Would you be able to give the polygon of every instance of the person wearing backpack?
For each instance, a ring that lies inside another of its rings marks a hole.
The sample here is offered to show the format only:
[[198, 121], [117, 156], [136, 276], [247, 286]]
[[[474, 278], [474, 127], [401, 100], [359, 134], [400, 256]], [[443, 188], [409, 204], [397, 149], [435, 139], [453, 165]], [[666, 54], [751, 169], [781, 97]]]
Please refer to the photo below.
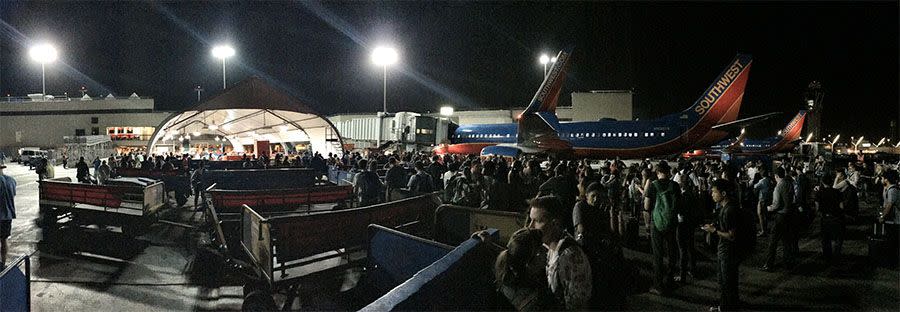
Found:
[[410, 178], [407, 186], [412, 194], [409, 195], [414, 196], [429, 193], [435, 190], [432, 176], [426, 172], [424, 164], [421, 162], [416, 162], [414, 166], [417, 173]]
[[[668, 287], [673, 283], [673, 275], [677, 268], [677, 247], [676, 240], [677, 214], [677, 207], [681, 192], [678, 184], [669, 179], [670, 169], [667, 165], [660, 164], [656, 170], [658, 179], [652, 182], [645, 192], [644, 207], [650, 214], [650, 220], [651, 244], [653, 256], [654, 282], [650, 292], [657, 295], [663, 295], [668, 293]], [[663, 267], [664, 252], [668, 260], [668, 268]]]
[[740, 231], [741, 225], [749, 222], [742, 222], [742, 216], [737, 205], [737, 201], [734, 197], [734, 185], [727, 180], [719, 179], [712, 182], [711, 193], [713, 200], [719, 208], [714, 224], [706, 224], [701, 228], [709, 233], [718, 237], [717, 254], [717, 271], [720, 297], [718, 306], [710, 307], [709, 311], [724, 311], [737, 309], [739, 304], [739, 266], [744, 257], [740, 256], [740, 250], [743, 249], [742, 242], [756, 237], [746, 231]]
[[357, 195], [359, 203], [359, 207], [367, 206], [377, 204], [379, 201], [379, 196], [383, 187], [383, 184], [376, 173], [378, 165], [374, 160], [370, 163], [365, 160], [360, 160], [358, 163], [360, 168], [367, 168], [368, 170], [358, 173], [354, 178], [353, 184], [354, 186], [354, 193]]

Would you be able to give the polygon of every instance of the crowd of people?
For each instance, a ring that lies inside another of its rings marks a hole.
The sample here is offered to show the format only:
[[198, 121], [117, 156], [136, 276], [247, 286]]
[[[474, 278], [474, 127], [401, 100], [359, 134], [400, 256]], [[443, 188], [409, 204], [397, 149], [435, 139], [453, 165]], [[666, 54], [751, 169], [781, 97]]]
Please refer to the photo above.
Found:
[[[690, 282], [696, 268], [695, 236], [699, 232], [716, 251], [720, 300], [712, 309], [730, 310], [740, 307], [738, 269], [743, 261], [756, 252], [765, 252], [765, 261], [759, 270], [772, 271], [797, 265], [798, 242], [815, 220], [819, 221], [823, 257], [839, 262], [847, 224], [859, 218], [860, 197], [870, 186], [882, 194], [878, 222], [885, 223], [888, 233], [896, 233], [900, 217], [895, 211], [900, 203], [896, 165], [852, 162], [843, 167], [819, 157], [814, 160], [748, 161], [741, 165], [716, 160], [665, 162], [608, 160], [598, 163], [589, 160], [567, 161], [532, 157], [515, 159], [496, 157], [484, 159], [470, 156], [401, 153], [396, 155], [348, 155], [342, 158], [329, 157], [329, 165], [349, 167], [359, 201], [363, 205], [440, 190], [447, 204], [523, 213], [529, 216], [529, 226], [513, 235], [497, 262], [498, 289], [517, 309], [564, 309], [599, 308], [618, 309], [624, 302], [622, 288], [614, 284], [622, 279], [622, 245], [632, 244], [640, 236], [649, 237], [653, 258], [653, 283], [650, 293], [668, 296], [677, 284]], [[768, 238], [765, 250], [756, 250], [757, 240]], [[782, 262], [776, 262], [780, 245]], [[645, 234], [637, 234], [642, 222]]]
[[[860, 218], [860, 199], [867, 199], [869, 190], [883, 195], [869, 200], [878, 203], [877, 222], [883, 226], [893, 250], [897, 251], [900, 197], [896, 165], [850, 162], [845, 166], [819, 158], [814, 160], [792, 159], [725, 163], [719, 160], [637, 161], [608, 160], [599, 162], [586, 159], [575, 161], [529, 156], [516, 158], [398, 153], [393, 155], [348, 153], [341, 156], [306, 153], [242, 158], [244, 168], [305, 167], [317, 169], [324, 175], [331, 169], [348, 170], [360, 207], [427, 193], [439, 192], [447, 204], [521, 213], [529, 219], [526, 227], [514, 233], [498, 257], [494, 268], [498, 292], [518, 310], [551, 309], [622, 309], [626, 290], [621, 284], [626, 270], [623, 246], [633, 246], [643, 237], [650, 241], [653, 270], [651, 293], [667, 297], [679, 283], [689, 283], [696, 270], [698, 235], [710, 246], [715, 246], [720, 300], [711, 310], [732, 310], [740, 307], [739, 266], [754, 252], [765, 252], [765, 263], [758, 269], [768, 271], [795, 266], [799, 254], [798, 241], [816, 219], [819, 223], [823, 257], [840, 262], [846, 226]], [[146, 170], [177, 170], [190, 168], [190, 156], [127, 154], [92, 160], [94, 181], [84, 157], [75, 164], [78, 182], [104, 183], [119, 167]], [[769, 240], [766, 250], [756, 250], [757, 238]], [[0, 208], [0, 221], [11, 214], [3, 212]], [[204, 173], [203, 165], [193, 176]], [[779, 246], [782, 262], [777, 261]]]

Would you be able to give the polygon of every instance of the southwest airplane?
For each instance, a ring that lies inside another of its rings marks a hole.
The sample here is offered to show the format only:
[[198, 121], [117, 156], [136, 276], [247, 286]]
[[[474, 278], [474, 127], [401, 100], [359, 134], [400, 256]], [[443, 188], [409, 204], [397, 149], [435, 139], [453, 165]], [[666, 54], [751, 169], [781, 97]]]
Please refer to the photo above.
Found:
[[724, 140], [710, 147], [711, 151], [742, 154], [769, 154], [789, 152], [795, 147], [800, 138], [807, 111], [801, 110], [788, 124], [785, 128], [779, 131], [777, 135], [763, 139], [746, 139], [743, 129], [739, 138], [728, 140]]
[[435, 148], [435, 153], [473, 154], [514, 156], [523, 153], [554, 153], [563, 156], [601, 158], [609, 157], [640, 158], [677, 154], [695, 147], [704, 147], [714, 144], [728, 136], [726, 131], [713, 129], [716, 125], [735, 121], [740, 108], [752, 61], [751, 56], [740, 54], [733, 59], [693, 105], [684, 111], [650, 120], [630, 121], [603, 120], [591, 122], [559, 122], [555, 110], [572, 51], [570, 47], [559, 52], [557, 60], [530, 103], [520, 116], [517, 123], [461, 125], [449, 136], [450, 144], [443, 144]]

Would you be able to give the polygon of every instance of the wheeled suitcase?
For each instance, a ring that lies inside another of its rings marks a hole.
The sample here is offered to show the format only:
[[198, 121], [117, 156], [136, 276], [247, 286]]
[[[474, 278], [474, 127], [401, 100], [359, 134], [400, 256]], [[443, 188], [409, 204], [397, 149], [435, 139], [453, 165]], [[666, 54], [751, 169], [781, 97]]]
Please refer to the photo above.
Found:
[[[880, 267], [892, 267], [896, 262], [895, 256], [893, 256], [887, 239], [883, 236], [870, 235], [868, 238], [868, 255], [872, 263]], [[895, 249], [892, 253], [896, 253]]]
[[897, 265], [898, 261], [898, 251], [896, 246], [891, 246], [892, 242], [887, 234], [884, 223], [874, 222], [872, 233], [868, 237], [868, 256], [870, 259], [871, 263], [881, 267], [891, 268]]

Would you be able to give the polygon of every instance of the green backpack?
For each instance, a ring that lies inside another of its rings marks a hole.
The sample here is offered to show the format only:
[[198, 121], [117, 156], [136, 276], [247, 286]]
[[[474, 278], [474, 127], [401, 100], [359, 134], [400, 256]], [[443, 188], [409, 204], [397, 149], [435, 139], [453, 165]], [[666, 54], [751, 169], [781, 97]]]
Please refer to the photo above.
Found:
[[676, 209], [678, 192], [673, 185], [675, 182], [669, 181], [666, 189], [661, 189], [660, 181], [654, 181], [652, 185], [655, 191], [655, 203], [652, 212], [652, 220], [653, 224], [658, 231], [664, 232], [675, 228], [677, 221], [676, 216], [677, 212]]

